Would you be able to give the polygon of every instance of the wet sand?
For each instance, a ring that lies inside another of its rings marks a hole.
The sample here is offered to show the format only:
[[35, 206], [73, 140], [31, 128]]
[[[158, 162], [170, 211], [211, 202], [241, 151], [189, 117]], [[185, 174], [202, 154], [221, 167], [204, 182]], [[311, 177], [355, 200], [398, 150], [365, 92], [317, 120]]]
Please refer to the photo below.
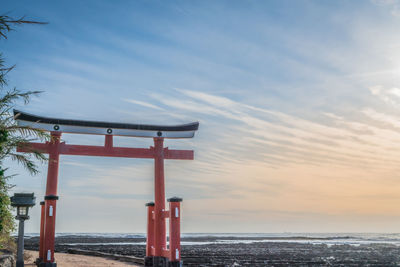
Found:
[[[58, 267], [111, 267], [109, 266], [116, 267], [129, 267], [140, 266], [136, 265], [108, 259], [97, 257], [88, 256], [71, 254], [63, 253], [55, 253], [55, 257]], [[30, 256], [29, 260], [25, 261], [25, 266], [30, 267], [37, 267], [33, 262], [37, 257], [38, 253], [39, 252], [27, 250], [24, 252]]]

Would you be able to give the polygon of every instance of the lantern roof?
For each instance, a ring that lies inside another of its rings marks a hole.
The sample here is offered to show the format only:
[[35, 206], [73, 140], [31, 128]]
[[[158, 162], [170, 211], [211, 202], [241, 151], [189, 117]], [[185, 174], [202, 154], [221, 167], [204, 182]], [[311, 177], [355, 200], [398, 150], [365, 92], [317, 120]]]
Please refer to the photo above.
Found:
[[13, 207], [20, 206], [24, 206], [31, 207], [35, 205], [35, 202], [36, 198], [34, 195], [34, 193], [16, 193], [10, 198], [11, 202], [11, 206], [15, 206]]

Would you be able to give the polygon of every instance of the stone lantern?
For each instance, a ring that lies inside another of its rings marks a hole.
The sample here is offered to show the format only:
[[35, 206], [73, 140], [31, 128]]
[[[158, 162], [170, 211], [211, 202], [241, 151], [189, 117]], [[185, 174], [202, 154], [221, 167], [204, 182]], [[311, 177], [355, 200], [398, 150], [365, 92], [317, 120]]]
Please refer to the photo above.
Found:
[[23, 253], [24, 249], [24, 221], [29, 219], [29, 208], [34, 206], [36, 197], [35, 198], [34, 193], [15, 193], [11, 198], [11, 206], [16, 207], [17, 209], [17, 215], [16, 217], [19, 221], [18, 239], [18, 243], [17, 258], [16, 267], [23, 267], [24, 265]]

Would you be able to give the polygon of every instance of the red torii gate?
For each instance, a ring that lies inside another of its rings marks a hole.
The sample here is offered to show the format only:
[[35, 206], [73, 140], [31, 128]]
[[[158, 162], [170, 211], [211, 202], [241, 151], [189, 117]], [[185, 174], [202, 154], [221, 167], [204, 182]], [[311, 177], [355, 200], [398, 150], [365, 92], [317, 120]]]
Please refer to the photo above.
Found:
[[[49, 154], [48, 170], [45, 201], [41, 203], [41, 222], [38, 266], [43, 267], [57, 266], [54, 257], [55, 231], [56, 202], [58, 198], [57, 194], [59, 155], [70, 155], [139, 158], [149, 158], [154, 159], [155, 179], [155, 201], [146, 204], [148, 210], [145, 266], [181, 266], [180, 233], [180, 203], [182, 199], [176, 197], [168, 199], [169, 203], [169, 210], [165, 210], [164, 159], [170, 159], [193, 160], [195, 153], [191, 150], [173, 150], [163, 146], [164, 138], [192, 138], [199, 127], [199, 122], [174, 126], [165, 126], [130, 124], [58, 119], [42, 117], [14, 110], [14, 117], [19, 125], [50, 131], [52, 139], [45, 143], [29, 143], [19, 147], [17, 151], [27, 153], [37, 151]], [[68, 145], [60, 140], [63, 132], [68, 133], [91, 134], [100, 134], [105, 135], [105, 146]], [[154, 139], [154, 147], [144, 148], [113, 147], [113, 135], [121, 136], [150, 137]], [[169, 248], [167, 248], [166, 221], [167, 217], [170, 221], [169, 238]]]

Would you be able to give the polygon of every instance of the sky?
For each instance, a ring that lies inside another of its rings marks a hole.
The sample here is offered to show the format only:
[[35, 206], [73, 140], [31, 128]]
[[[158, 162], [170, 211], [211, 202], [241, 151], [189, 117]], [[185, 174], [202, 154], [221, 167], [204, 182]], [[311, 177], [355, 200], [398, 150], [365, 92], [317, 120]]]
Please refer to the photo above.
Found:
[[[193, 139], [165, 140], [165, 146], [177, 149], [194, 149], [195, 161], [166, 160], [166, 197], [178, 196], [184, 199], [182, 210], [182, 232], [400, 232], [400, 40], [400, 0], [351, 1], [277, 1], [93, 1], [22, 1], [2, 0], [1, 14], [48, 22], [48, 25], [24, 25], [11, 32], [6, 40], [0, 40], [0, 47], [8, 65], [17, 64], [9, 76], [9, 84], [23, 90], [40, 90], [45, 91], [25, 106], [19, 102], [16, 108], [38, 115], [71, 119], [171, 125], [199, 121], [201, 126]], [[57, 232], [119, 232], [144, 233], [146, 228], [146, 202], [153, 200], [153, 160], [70, 156], [61, 156], [57, 208]], [[48, 165], [40, 164], [40, 174], [32, 177], [14, 162], [6, 161], [10, 173], [20, 174], [9, 181], [16, 185], [11, 192], [34, 192], [38, 202], [43, 199]], [[103, 145], [104, 136], [64, 134], [62, 139], [69, 144]], [[152, 139], [116, 137], [115, 146], [146, 147], [152, 145]], [[26, 232], [39, 232], [40, 208], [37, 204], [31, 211], [31, 218], [26, 224]]]

